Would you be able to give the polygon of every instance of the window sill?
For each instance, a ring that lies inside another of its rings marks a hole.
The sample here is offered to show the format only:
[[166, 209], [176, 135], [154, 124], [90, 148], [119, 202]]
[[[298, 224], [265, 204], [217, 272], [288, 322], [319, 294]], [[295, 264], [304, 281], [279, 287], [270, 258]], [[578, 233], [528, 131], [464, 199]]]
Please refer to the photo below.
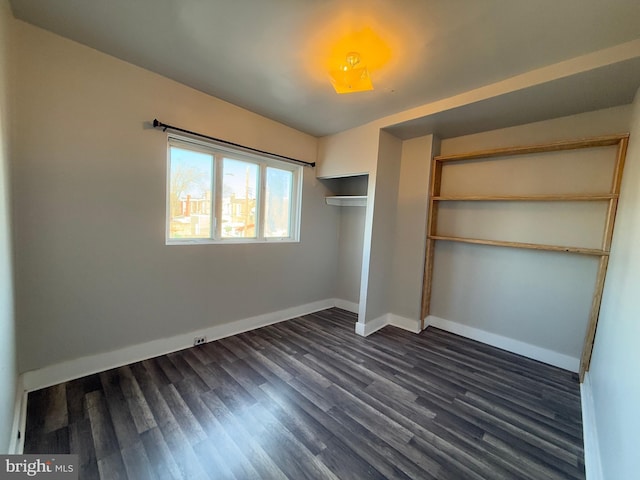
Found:
[[168, 246], [203, 245], [228, 245], [251, 244], [272, 244], [295, 243], [300, 243], [300, 240], [288, 238], [278, 239], [280, 238], [271, 238], [267, 239], [227, 239], [223, 240], [201, 239], [167, 239], [164, 244]]

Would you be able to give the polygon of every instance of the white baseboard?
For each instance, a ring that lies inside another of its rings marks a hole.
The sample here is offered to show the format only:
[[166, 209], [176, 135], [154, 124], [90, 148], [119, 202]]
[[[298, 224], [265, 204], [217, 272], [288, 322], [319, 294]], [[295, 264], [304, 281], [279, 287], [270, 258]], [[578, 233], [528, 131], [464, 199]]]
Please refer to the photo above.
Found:
[[368, 336], [386, 326], [389, 325], [409, 331], [413, 333], [420, 333], [421, 331], [420, 320], [414, 320], [391, 313], [388, 313], [366, 323], [357, 322], [355, 330], [358, 335], [364, 336]]
[[419, 333], [422, 331], [421, 326], [421, 322], [418, 320], [416, 320], [394, 314], [389, 314], [390, 325], [409, 331], [413, 333]]
[[452, 333], [468, 338], [514, 353], [573, 372], [578, 372], [579, 366], [579, 359], [550, 350], [489, 332], [431, 315], [426, 318], [426, 326], [433, 326]]
[[335, 305], [334, 299], [328, 299], [235, 321], [183, 334], [130, 346], [117, 350], [84, 357], [60, 363], [24, 373], [23, 386], [26, 391], [32, 391], [110, 369], [191, 347], [195, 336], [205, 335], [208, 341], [212, 341], [241, 333], [329, 308]]
[[602, 480], [603, 478], [595, 415], [594, 403], [593, 399], [591, 383], [589, 373], [587, 372], [581, 385], [582, 424], [583, 429], [584, 453], [586, 480]]
[[353, 313], [358, 314], [359, 312], [359, 307], [358, 303], [336, 298], [335, 300], [334, 298], [334, 306], [350, 312]]
[[359, 335], [366, 337], [379, 330], [384, 327], [390, 323], [389, 318], [389, 314], [385, 314], [366, 323], [356, 322], [355, 328], [355, 332]]
[[19, 375], [17, 379], [14, 406], [13, 422], [11, 428], [8, 454], [22, 454], [24, 445], [24, 441], [26, 422], [27, 393], [24, 387], [24, 379], [23, 375]]

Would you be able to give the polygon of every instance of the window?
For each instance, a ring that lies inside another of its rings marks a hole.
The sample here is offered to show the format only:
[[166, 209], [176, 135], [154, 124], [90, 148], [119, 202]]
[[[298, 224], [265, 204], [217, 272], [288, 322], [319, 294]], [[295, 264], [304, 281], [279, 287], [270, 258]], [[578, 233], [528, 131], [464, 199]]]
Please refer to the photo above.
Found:
[[189, 139], [169, 137], [167, 215], [167, 244], [202, 243], [235, 243], [284, 241], [299, 242], [302, 167], [297, 165]]

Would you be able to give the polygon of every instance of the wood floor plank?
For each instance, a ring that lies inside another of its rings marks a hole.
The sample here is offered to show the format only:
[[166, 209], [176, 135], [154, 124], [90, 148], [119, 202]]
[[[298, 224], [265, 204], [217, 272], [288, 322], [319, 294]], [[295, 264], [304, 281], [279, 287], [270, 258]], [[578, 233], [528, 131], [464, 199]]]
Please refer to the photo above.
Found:
[[88, 417], [79, 419], [70, 425], [70, 451], [79, 455], [78, 476], [84, 480], [95, 480], [100, 479], [93, 441], [90, 421]]
[[153, 470], [146, 453], [145, 447], [141, 440], [136, 441], [136, 442], [121, 450], [122, 459], [129, 479], [139, 479], [152, 478]]
[[181, 353], [182, 358], [184, 359], [186, 363], [206, 385], [207, 389], [215, 388], [220, 386], [220, 379], [216, 377], [215, 372], [212, 371], [210, 367], [213, 363], [203, 363], [198, 356], [195, 355], [190, 349]]
[[[222, 339], [217, 343], [228, 350], [234, 356], [238, 359], [242, 359], [251, 354], [253, 349], [244, 343], [239, 336], [233, 336]], [[235, 359], [230, 362], [231, 363], [235, 362]]]
[[228, 363], [234, 362], [238, 358], [230, 351], [219, 341], [217, 342], [213, 342], [202, 345], [200, 349], [206, 353], [208, 357], [208, 361], [205, 363], [214, 363], [218, 364], [227, 362]]
[[102, 391], [94, 391], [86, 395], [88, 413], [96, 455], [98, 461], [105, 458], [119, 453], [120, 449], [109, 411]]
[[485, 411], [461, 400], [456, 403], [466, 412], [473, 416], [482, 420], [484, 424], [490, 424], [515, 437], [521, 438], [525, 442], [544, 451], [547, 455], [551, 455], [568, 464], [577, 464], [577, 454], [563, 449], [542, 438], [538, 437], [534, 432], [530, 432], [518, 426], [503, 420], [492, 414], [491, 412]]
[[29, 393], [24, 453], [78, 453], [80, 478], [85, 479], [312, 479], [401, 479], [550, 480], [585, 479], [579, 385], [574, 374], [431, 327], [417, 335], [390, 326], [364, 338], [353, 334], [354, 314], [334, 308]]
[[[341, 428], [332, 427], [339, 433], [341, 439], [354, 448], [374, 467], [385, 474], [388, 478], [431, 479], [438, 479], [439, 469], [435, 471], [428, 471], [412, 461], [403, 453], [387, 443], [386, 439], [372, 433], [369, 429], [358, 422], [338, 408], [333, 408], [328, 414]], [[360, 444], [359, 438], [366, 438], [367, 448]]]
[[259, 479], [259, 475], [243, 451], [242, 445], [234, 440], [235, 433], [230, 425], [222, 423], [229, 416], [227, 407], [213, 390], [202, 395], [202, 400], [213, 415], [216, 425], [215, 431], [211, 435], [215, 445], [219, 446], [225, 458], [230, 459], [229, 463], [232, 470], [237, 478], [250, 478]]
[[335, 436], [328, 442], [325, 450], [320, 454], [319, 458], [335, 473], [338, 478], [343, 479], [353, 478], [375, 480], [383, 479], [387, 478], [369, 463], [361, 457], [342, 441]]
[[486, 445], [485, 449], [497, 453], [498, 457], [507, 461], [517, 469], [522, 478], [531, 479], [540, 478], [541, 475], [550, 480], [559, 480], [567, 478], [564, 474], [546, 466], [534, 458], [520, 452], [501, 440], [489, 434], [483, 435], [483, 444], [495, 447], [495, 450], [489, 449]]
[[125, 397], [132, 417], [137, 430], [139, 434], [156, 427], [157, 425], [152, 412], [137, 381], [129, 367], [122, 367], [117, 370], [120, 377], [120, 386]]
[[521, 415], [517, 412], [502, 406], [498, 403], [494, 403], [486, 400], [482, 397], [472, 393], [468, 392], [465, 396], [464, 401], [477, 407], [490, 414], [501, 421], [506, 422], [534, 435], [543, 440], [557, 446], [562, 451], [572, 452], [576, 457], [583, 454], [583, 448], [577, 445], [574, 441], [564, 438], [560, 434], [556, 433], [555, 429], [546, 425], [542, 425], [523, 415]]
[[177, 383], [175, 387], [202, 429], [209, 439], [212, 433], [217, 427], [217, 421], [211, 412], [202, 400], [201, 396], [202, 392], [198, 388], [197, 383], [190, 378], [185, 378]]
[[173, 384], [177, 383], [184, 378], [182, 374], [171, 361], [168, 356], [162, 356], [157, 358], [158, 365], [162, 370], [165, 375], [169, 380]]
[[127, 402], [120, 387], [119, 376], [115, 370], [111, 370], [100, 374], [105, 398], [120, 449], [127, 449], [139, 441], [138, 431], [137, 430]]
[[168, 406], [172, 412], [177, 423], [191, 444], [196, 444], [206, 439], [207, 435], [201, 426], [193, 413], [174, 385], [166, 385], [161, 387], [160, 391]]
[[315, 417], [309, 414], [302, 405], [302, 397], [294, 394], [295, 401], [290, 396], [281, 394], [277, 386], [265, 384], [260, 387], [265, 393], [265, 399], [261, 401], [261, 405], [265, 408], [282, 424], [297, 437], [300, 442], [312, 453], [317, 454], [323, 451], [326, 447], [326, 442], [332, 439], [334, 436], [333, 432], [322, 422]]
[[157, 426], [140, 433], [140, 436], [152, 469], [152, 478], [164, 480], [181, 480], [184, 478], [170, 451], [160, 430]]
[[[333, 418], [295, 390], [274, 386], [271, 382], [260, 387], [267, 392], [271, 398], [283, 404], [285, 408], [289, 405], [298, 408], [326, 428], [329, 432], [349, 446], [359, 456], [388, 478], [403, 478], [407, 479], [412, 478], [404, 473], [399, 466], [405, 466], [406, 462], [399, 458], [395, 458], [392, 464], [380, 456], [388, 446], [384, 443], [383, 448], [377, 448], [375, 439], [371, 440], [368, 432], [359, 426], [355, 429], [349, 428], [347, 424]], [[412, 470], [411, 465], [406, 465], [406, 469]], [[358, 429], [363, 430], [359, 436]], [[366, 441], [361, 440], [366, 437]]]
[[97, 460], [100, 479], [127, 480], [128, 478], [120, 452], [115, 452], [110, 455]]
[[262, 447], [274, 460], [280, 470], [286, 471], [289, 478], [331, 479], [338, 480], [331, 470], [324, 464], [318, 460], [316, 456], [306, 448], [304, 444], [275, 417], [266, 409], [257, 404], [246, 412], [250, 425], [256, 426], [255, 420], [259, 420], [262, 425], [260, 435], [256, 435]]
[[68, 426], [68, 415], [66, 391], [66, 385], [60, 384], [51, 387], [47, 389], [47, 410], [43, 429], [45, 433], [52, 432]]
[[145, 360], [141, 362], [141, 363], [147, 371], [149, 375], [152, 379], [155, 384], [159, 386], [162, 385], [166, 385], [170, 383], [169, 379], [162, 369], [158, 363], [156, 358]]
[[175, 428], [166, 423], [165, 425], [160, 427], [168, 448], [174, 460], [180, 471], [182, 478], [192, 480], [203, 480], [212, 478], [205, 470], [200, 462], [187, 438], [180, 428]]
[[184, 358], [183, 352], [175, 352], [166, 356], [174, 367], [179, 372], [183, 379], [189, 379], [194, 386], [201, 392], [205, 392], [211, 389], [192, 367], [187, 362]]
[[194, 452], [199, 459], [202, 466], [209, 474], [211, 478], [218, 480], [234, 480], [236, 478], [229, 466], [230, 461], [222, 455], [220, 451], [211, 440], [208, 439], [194, 446]]
[[219, 386], [213, 389], [226, 405], [233, 410], [242, 410], [255, 404], [257, 401], [247, 390], [222, 368], [216, 365], [209, 365], [208, 367], [219, 381]]
[[71, 424], [82, 419], [87, 418], [86, 414], [85, 395], [92, 391], [100, 390], [102, 387], [99, 375], [91, 375], [66, 384], [66, 389], [68, 420], [69, 424]]
[[254, 415], [249, 413], [247, 409], [233, 413], [225, 405], [212, 391], [208, 395], [207, 403], [216, 413], [216, 418], [220, 421], [228, 435], [243, 454], [246, 459], [251, 465], [257, 474], [259, 478], [273, 478], [284, 479], [286, 477], [270, 456], [266, 453], [258, 440], [260, 438], [251, 434], [253, 430], [258, 424]]
[[27, 421], [25, 429], [25, 440], [24, 451], [38, 451], [38, 445], [44, 432], [44, 424], [46, 419], [47, 405], [47, 389], [42, 389], [33, 391], [28, 394], [27, 411]]

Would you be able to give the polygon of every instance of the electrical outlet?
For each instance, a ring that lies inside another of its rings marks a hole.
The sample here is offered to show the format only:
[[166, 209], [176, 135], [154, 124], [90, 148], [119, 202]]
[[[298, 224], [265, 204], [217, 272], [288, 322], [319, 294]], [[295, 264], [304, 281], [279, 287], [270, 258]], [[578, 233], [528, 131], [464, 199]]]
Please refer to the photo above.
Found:
[[206, 343], [206, 336], [197, 336], [195, 337], [194, 338], [194, 343], [193, 341], [194, 346], [202, 345], [202, 344]]

